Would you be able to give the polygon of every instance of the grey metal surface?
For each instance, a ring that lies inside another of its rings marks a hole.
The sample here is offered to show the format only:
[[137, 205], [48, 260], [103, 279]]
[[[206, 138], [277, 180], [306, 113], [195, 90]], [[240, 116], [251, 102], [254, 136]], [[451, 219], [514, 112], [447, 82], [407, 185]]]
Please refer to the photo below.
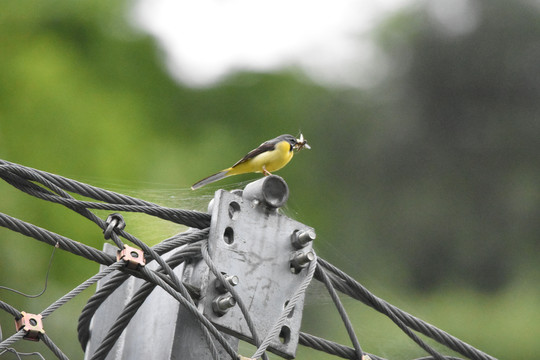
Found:
[[[170, 295], [157, 286], [137, 312], [115, 345], [106, 358], [108, 360], [157, 359], [178, 359], [189, 360], [212, 359], [207, 344], [197, 320]], [[127, 281], [114, 292], [100, 307], [94, 316], [91, 323], [91, 335], [84, 357], [89, 360], [125, 306], [144, 281], [131, 276]], [[116, 247], [105, 243], [104, 250], [112, 254], [116, 254]], [[216, 346], [221, 354], [220, 358], [227, 359], [227, 355], [217, 341]], [[236, 347], [238, 343], [237, 339], [231, 336], [227, 336], [230, 343]], [[183, 271], [182, 265], [173, 270], [181, 278]], [[108, 277], [98, 282], [98, 287], [106, 281]], [[152, 268], [156, 267], [155, 261], [147, 266]], [[169, 256], [165, 255], [165, 259]]]
[[[178, 303], [161, 289], [156, 288], [141, 307], [120, 337], [106, 359], [111, 360], [142, 358], [169, 359], [171, 354], [171, 348], [178, 309]], [[98, 309], [92, 320], [90, 329], [91, 335], [84, 357], [89, 360], [125, 306], [144, 281], [140, 279], [131, 277], [115, 291]], [[116, 247], [106, 243], [103, 248], [108, 253], [116, 255]], [[109, 276], [98, 282], [98, 290], [100, 285], [107, 281]], [[180, 275], [182, 269], [178, 268], [174, 271]], [[163, 318], [162, 312], [172, 315]], [[160, 313], [154, 310], [160, 308]], [[167, 343], [170, 346], [162, 346]]]
[[[248, 308], [253, 319], [260, 338], [264, 338], [283, 310], [290, 297], [306, 276], [306, 270], [302, 268], [296, 269], [290, 264], [298, 252], [309, 253], [313, 242], [309, 241], [299, 251], [292, 242], [293, 234], [299, 231], [314, 234], [313, 229], [283, 215], [274, 207], [276, 199], [282, 205], [280, 194], [272, 190], [271, 203], [266, 202], [267, 196], [261, 194], [266, 188], [263, 183], [259, 184], [251, 183], [241, 196], [239, 192], [232, 193], [222, 190], [217, 191], [212, 206], [212, 220], [209, 238], [209, 253], [220, 271], [229, 275], [238, 277], [238, 283], [235, 288]], [[199, 306], [205, 315], [219, 328], [244, 340], [252, 342], [250, 331], [238, 306], [234, 306], [223, 313], [215, 313], [213, 303], [216, 298], [222, 295], [213, 285], [215, 278], [204, 265], [198, 264], [185, 274], [193, 283], [201, 286], [202, 297]], [[282, 328], [281, 336], [273, 341], [269, 350], [290, 359], [295, 356], [302, 316], [303, 299], [301, 299]], [[288, 187], [285, 194], [288, 198]]]

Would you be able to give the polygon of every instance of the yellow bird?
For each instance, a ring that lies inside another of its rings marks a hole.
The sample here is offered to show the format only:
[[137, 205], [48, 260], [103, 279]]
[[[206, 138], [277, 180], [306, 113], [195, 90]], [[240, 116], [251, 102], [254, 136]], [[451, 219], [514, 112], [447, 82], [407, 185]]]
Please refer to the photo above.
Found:
[[229, 176], [253, 172], [258, 173], [263, 173], [265, 176], [284, 167], [293, 157], [294, 151], [298, 151], [304, 148], [311, 149], [301, 133], [299, 140], [291, 135], [285, 134], [263, 143], [258, 147], [250, 152], [232, 166], [217, 173], [209, 176], [199, 181], [192, 186], [192, 191], [205, 185], [222, 179]]

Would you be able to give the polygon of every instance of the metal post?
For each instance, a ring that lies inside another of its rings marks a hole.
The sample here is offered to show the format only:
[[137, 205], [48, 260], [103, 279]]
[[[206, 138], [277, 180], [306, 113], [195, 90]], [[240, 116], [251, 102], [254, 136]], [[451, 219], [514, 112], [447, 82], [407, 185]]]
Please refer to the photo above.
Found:
[[[249, 184], [243, 191], [218, 191], [208, 208], [212, 218], [208, 243], [209, 253], [213, 263], [234, 287], [241, 299], [236, 299], [224, 289], [203, 260], [176, 268], [175, 272], [183, 281], [199, 288], [201, 295], [197, 307], [224, 334], [234, 349], [238, 347], [238, 338], [253, 343], [253, 338], [237, 302], [242, 301], [246, 305], [261, 339], [265, 337], [287, 304], [294, 291], [305, 278], [307, 265], [313, 260], [312, 241], [315, 237], [314, 230], [281, 214], [278, 208], [285, 204], [289, 195], [287, 184], [279, 176], [268, 176]], [[157, 287], [138, 311], [108, 356], [107, 360], [134, 359], [176, 359], [189, 360], [212, 359], [197, 320], [165, 291]], [[105, 301], [92, 319], [91, 328], [91, 337], [86, 350], [85, 359], [90, 359], [122, 309], [142, 283], [140, 279], [130, 278]], [[287, 358], [294, 358], [297, 346], [303, 307], [303, 297], [290, 314], [282, 328], [280, 336], [273, 340], [268, 350]], [[216, 342], [221, 358], [230, 358]], [[113, 246], [106, 244], [105, 248], [110, 252], [117, 252]]]
[[[189, 360], [212, 359], [201, 330], [193, 316], [171, 296], [157, 286], [139, 309], [106, 358], [107, 360], [148, 359], [182, 359]], [[85, 360], [90, 359], [122, 310], [137, 290], [145, 281], [131, 277], [110, 296], [100, 307], [93, 318], [90, 326], [91, 336], [85, 352]], [[104, 244], [104, 250], [111, 254], [116, 255], [117, 248], [109, 244]], [[220, 354], [220, 358], [227, 359], [226, 353], [216, 340], [216, 346]], [[238, 339], [231, 336], [226, 336], [234, 349], [238, 344]], [[184, 268], [183, 264], [173, 271], [181, 279]], [[98, 288], [108, 280], [109, 276], [98, 282]], [[153, 263], [146, 266], [157, 267]]]

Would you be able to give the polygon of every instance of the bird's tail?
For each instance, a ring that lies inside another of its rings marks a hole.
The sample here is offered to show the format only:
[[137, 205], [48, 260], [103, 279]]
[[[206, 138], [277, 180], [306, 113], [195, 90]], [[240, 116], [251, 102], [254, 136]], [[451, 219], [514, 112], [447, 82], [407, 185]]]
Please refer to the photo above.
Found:
[[230, 174], [227, 173], [230, 171], [230, 168], [221, 171], [215, 174], [209, 176], [197, 182], [193, 185], [191, 187], [192, 191], [202, 187], [203, 186], [214, 182], [222, 179], [230, 175]]

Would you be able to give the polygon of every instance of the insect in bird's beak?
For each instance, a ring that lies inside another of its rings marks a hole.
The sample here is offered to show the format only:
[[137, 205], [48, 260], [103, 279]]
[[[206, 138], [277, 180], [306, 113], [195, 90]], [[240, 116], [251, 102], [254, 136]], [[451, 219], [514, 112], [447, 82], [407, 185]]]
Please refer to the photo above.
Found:
[[300, 137], [297, 141], [294, 147], [295, 150], [298, 151], [302, 149], [302, 148], [311, 149], [311, 147], [307, 144], [307, 140], [305, 138], [304, 140], [303, 134], [300, 134]]

